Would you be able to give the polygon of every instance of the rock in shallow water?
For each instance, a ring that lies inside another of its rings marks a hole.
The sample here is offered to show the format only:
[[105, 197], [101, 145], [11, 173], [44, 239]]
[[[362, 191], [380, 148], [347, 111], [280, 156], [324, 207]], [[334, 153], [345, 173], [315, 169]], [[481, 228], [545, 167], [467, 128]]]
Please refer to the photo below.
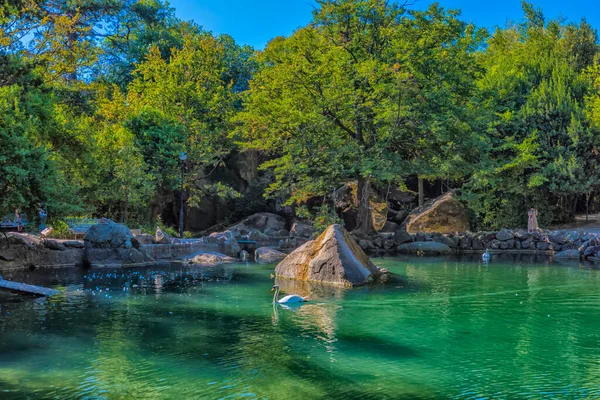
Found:
[[235, 261], [235, 259], [224, 254], [218, 253], [202, 253], [198, 254], [188, 261], [192, 264], [200, 265], [205, 266], [214, 266], [220, 264], [226, 263], [230, 263]]
[[276, 276], [307, 281], [324, 283], [343, 286], [354, 286], [366, 284], [385, 274], [370, 261], [368, 257], [347, 231], [341, 226], [336, 224], [330, 226], [316, 239], [306, 243], [286, 257], [275, 269]]
[[284, 259], [287, 255], [284, 253], [279, 251], [272, 247], [261, 247], [255, 250], [255, 261], [259, 263], [273, 263], [278, 262]]

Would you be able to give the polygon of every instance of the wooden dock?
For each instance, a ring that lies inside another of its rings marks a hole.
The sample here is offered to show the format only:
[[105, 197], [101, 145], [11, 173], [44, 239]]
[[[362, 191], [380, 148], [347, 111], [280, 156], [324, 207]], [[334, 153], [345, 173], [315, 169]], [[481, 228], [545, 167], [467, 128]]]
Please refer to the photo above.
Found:
[[39, 296], [50, 296], [60, 293], [56, 290], [27, 284], [11, 281], [5, 280], [0, 277], [0, 291], [7, 291], [20, 294], [25, 294]]

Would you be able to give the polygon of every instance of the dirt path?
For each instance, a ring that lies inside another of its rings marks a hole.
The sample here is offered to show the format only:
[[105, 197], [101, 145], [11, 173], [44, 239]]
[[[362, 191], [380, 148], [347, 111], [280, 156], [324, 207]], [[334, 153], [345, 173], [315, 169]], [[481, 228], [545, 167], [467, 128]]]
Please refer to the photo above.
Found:
[[600, 233], [600, 214], [590, 214], [586, 223], [586, 218], [585, 214], [581, 215], [577, 215], [575, 222], [553, 226], [551, 229], [554, 230], [578, 229], [589, 233]]

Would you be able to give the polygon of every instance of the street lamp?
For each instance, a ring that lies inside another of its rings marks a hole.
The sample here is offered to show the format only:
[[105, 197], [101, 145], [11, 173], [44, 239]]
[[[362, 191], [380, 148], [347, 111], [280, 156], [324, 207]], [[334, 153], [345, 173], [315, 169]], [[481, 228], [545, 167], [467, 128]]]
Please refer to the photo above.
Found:
[[179, 234], [180, 238], [183, 238], [184, 226], [184, 200], [183, 196], [184, 188], [184, 164], [187, 157], [186, 153], [182, 152], [179, 157], [181, 169], [181, 180], [180, 199], [180, 203], [179, 226]]

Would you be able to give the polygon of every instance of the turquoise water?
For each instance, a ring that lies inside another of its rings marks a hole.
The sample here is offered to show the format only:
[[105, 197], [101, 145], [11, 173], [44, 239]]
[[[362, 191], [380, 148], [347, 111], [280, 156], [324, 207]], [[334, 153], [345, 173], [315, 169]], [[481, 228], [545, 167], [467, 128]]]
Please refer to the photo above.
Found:
[[483, 266], [477, 258], [459, 260], [440, 258], [379, 258], [373, 261], [405, 279], [382, 287], [342, 290], [280, 281], [283, 293], [310, 294], [312, 301], [294, 310], [271, 305], [272, 265], [243, 264], [214, 268], [170, 267], [88, 273], [64, 270], [3, 274], [6, 280], [12, 278], [59, 288], [61, 295], [52, 299], [26, 299], [0, 296], [0, 399], [64, 398], [107, 399], [267, 398], [271, 399], [488, 398], [600, 398], [600, 271], [588, 266], [551, 263], [537, 260], [495, 260]]

